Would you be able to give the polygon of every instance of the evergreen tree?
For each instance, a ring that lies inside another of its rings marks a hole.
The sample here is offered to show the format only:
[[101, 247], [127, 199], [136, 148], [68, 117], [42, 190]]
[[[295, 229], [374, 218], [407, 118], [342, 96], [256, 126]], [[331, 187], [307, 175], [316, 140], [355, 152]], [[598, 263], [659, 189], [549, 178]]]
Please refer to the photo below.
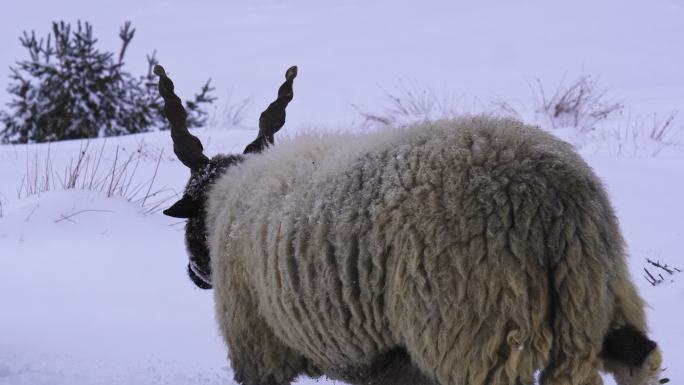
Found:
[[[72, 32], [71, 25], [63, 22], [53, 22], [52, 33], [45, 38], [37, 39], [34, 32], [24, 33], [19, 42], [28, 50], [30, 59], [18, 62], [11, 70], [9, 91], [14, 97], [8, 105], [9, 111], [0, 112], [0, 122], [5, 126], [0, 133], [1, 140], [6, 143], [22, 143], [131, 134], [168, 128], [163, 113], [163, 101], [159, 95], [152, 68], [157, 63], [154, 53], [146, 58], [149, 66], [147, 74], [136, 78], [123, 69], [125, 53], [136, 32], [127, 21], [119, 32], [123, 44], [117, 57], [111, 52], [103, 52], [97, 49], [91, 25], [79, 21]], [[213, 90], [208, 80], [193, 100], [186, 102], [188, 113], [188, 127], [195, 127], [206, 123], [206, 112], [201, 108], [215, 99], [210, 94]]]

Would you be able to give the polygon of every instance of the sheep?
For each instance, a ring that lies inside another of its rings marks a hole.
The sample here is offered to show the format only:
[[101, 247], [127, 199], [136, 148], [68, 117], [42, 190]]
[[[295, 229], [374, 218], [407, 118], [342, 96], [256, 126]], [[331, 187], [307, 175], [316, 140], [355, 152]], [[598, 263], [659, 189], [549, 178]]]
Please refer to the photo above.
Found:
[[505, 385], [533, 384], [538, 370], [541, 385], [600, 385], [599, 371], [612, 372], [619, 385], [652, 385], [660, 382], [661, 352], [647, 336], [643, 302], [627, 271], [623, 241], [613, 210], [600, 180], [568, 144], [541, 130], [511, 119], [480, 116], [416, 124], [408, 127], [362, 134], [312, 133], [274, 145], [274, 134], [283, 126], [297, 68], [289, 68], [276, 100], [261, 114], [259, 134], [242, 155], [218, 155], [210, 159], [203, 154], [202, 143], [187, 130], [184, 110], [163, 67], [155, 67], [177, 157], [192, 171], [183, 198], [163, 213], [187, 220], [186, 243], [190, 255], [189, 276], [200, 288], [214, 288], [216, 316], [238, 384], [246, 385], [287, 385], [300, 375], [326, 376], [353, 384]]

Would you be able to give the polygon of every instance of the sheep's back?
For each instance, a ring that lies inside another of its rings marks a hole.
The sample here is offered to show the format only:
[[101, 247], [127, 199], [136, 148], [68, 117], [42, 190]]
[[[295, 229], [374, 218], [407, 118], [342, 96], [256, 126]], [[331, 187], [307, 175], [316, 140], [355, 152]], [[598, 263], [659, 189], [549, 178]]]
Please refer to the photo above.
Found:
[[[216, 289], [235, 287], [234, 281], [245, 280], [261, 315], [284, 342], [325, 369], [367, 364], [380, 353], [407, 342], [406, 328], [447, 327], [439, 322], [456, 322], [474, 312], [487, 317], [488, 299], [492, 280], [515, 290], [526, 290], [525, 299], [534, 301], [538, 315], [514, 314], [529, 324], [544, 325], [547, 299], [543, 269], [562, 255], [548, 250], [563, 247], [562, 234], [554, 234], [554, 227], [562, 226], [563, 201], [591, 202], [597, 222], [615, 223], [598, 179], [567, 144], [542, 131], [511, 120], [480, 117], [420, 125], [364, 135], [321, 134], [302, 137], [279, 145], [230, 169], [211, 191], [208, 209], [209, 237]], [[600, 229], [610, 241], [621, 247], [616, 228]], [[433, 326], [408, 315], [412, 312], [428, 315], [439, 324]], [[617, 257], [605, 256], [608, 270]], [[467, 298], [474, 293], [485, 298], [478, 301]]]

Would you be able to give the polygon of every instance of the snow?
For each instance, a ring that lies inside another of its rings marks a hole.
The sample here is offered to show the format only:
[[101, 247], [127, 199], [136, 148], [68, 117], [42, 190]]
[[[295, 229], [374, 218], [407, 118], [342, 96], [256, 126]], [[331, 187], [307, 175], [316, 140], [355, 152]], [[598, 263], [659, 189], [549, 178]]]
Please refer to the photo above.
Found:
[[[537, 78], [551, 90], [560, 82], [585, 74], [597, 77], [613, 99], [625, 106], [625, 111], [602, 122], [597, 133], [579, 134], [577, 128], [567, 127], [552, 131], [575, 145], [604, 181], [617, 212], [630, 253], [630, 270], [647, 302], [652, 336], [664, 350], [666, 374], [674, 384], [684, 381], [684, 368], [677, 365], [684, 353], [680, 304], [684, 298], [684, 275], [675, 275], [654, 288], [642, 277], [647, 258], [684, 268], [684, 204], [684, 150], [681, 144], [664, 147], [647, 137], [654, 115], [661, 122], [684, 105], [684, 52], [680, 47], [684, 29], [684, 0], [624, 0], [547, 2], [542, 0], [461, 2], [434, 0], [417, 3], [399, 0], [316, 2], [312, 0], [203, 1], [157, 0], [145, 2], [127, 0], [94, 2], [67, 0], [14, 2], [0, 13], [0, 87], [7, 88], [10, 64], [26, 56], [16, 39], [24, 29], [46, 34], [52, 20], [89, 20], [104, 49], [119, 50], [118, 29], [127, 19], [138, 29], [127, 53], [129, 67], [136, 76], [146, 71], [145, 54], [154, 51], [186, 99], [210, 76], [220, 96], [212, 125], [193, 131], [204, 143], [206, 154], [239, 152], [256, 136], [256, 130], [227, 128], [221, 115], [229, 88], [234, 101], [252, 97], [243, 126], [256, 128], [259, 112], [272, 101], [289, 65], [300, 66], [283, 134], [322, 129], [362, 129], [362, 120], [352, 104], [374, 112], [386, 102], [382, 94], [404, 78], [440, 95], [457, 95], [461, 112], [484, 112], [491, 101], [500, 98], [512, 104], [524, 121], [550, 127], [539, 115], [530, 86]], [[231, 384], [232, 374], [214, 319], [211, 292], [196, 289], [185, 275], [187, 260], [183, 243], [183, 222], [163, 216], [158, 209], [168, 207], [187, 181], [188, 171], [174, 157], [167, 132], [90, 141], [93, 158], [104, 147], [99, 177], [105, 177], [119, 147], [119, 160], [140, 149], [141, 158], [130, 186], [149, 182], [159, 164], [152, 191], [160, 191], [152, 202], [170, 199], [158, 208], [136, 204], [146, 190], [128, 197], [81, 189], [56, 188], [37, 194], [26, 194], [26, 173], [42, 178], [48, 153], [53, 177], [74, 161], [85, 144], [80, 141], [0, 147], [0, 384]], [[676, 115], [672, 127], [681, 127], [684, 121]], [[0, 104], [9, 101], [8, 94], [0, 93]]]
[[[78, 383], [89, 383], [102, 377], [98, 367], [108, 367], [106, 373], [135, 383], [150, 376], [197, 376], [214, 372], [225, 377], [224, 350], [211, 315], [213, 310], [210, 292], [194, 290], [185, 275], [186, 258], [183, 254], [182, 226], [173, 226], [161, 215], [140, 216], [138, 209], [125, 201], [86, 191], [54, 191], [7, 205], [1, 227], [3, 251], [2, 264], [11, 267], [0, 272], [0, 279], [6, 311], [0, 322], [1, 337], [0, 362], [0, 381], [24, 380], [27, 372], [29, 384], [35, 380], [32, 376], [45, 377], [45, 383], [54, 383], [64, 376], [64, 383], [72, 383], [79, 375], [92, 379]], [[175, 373], [156, 373], [159, 362], [166, 362], [165, 368], [177, 368]], [[216, 360], [211, 371], [203, 354], [211, 351]], [[189, 365], [193, 370], [182, 370]]]

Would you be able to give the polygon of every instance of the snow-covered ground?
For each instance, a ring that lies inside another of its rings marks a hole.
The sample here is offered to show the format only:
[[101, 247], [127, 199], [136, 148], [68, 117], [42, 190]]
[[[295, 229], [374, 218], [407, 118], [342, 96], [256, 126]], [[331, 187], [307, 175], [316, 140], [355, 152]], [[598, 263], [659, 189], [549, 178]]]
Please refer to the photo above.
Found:
[[[551, 123], [537, 112], [540, 94], [533, 92], [537, 77], [551, 94], [558, 84], [584, 74], [597, 77], [613, 99], [626, 107], [599, 125], [599, 133], [579, 134], [575, 127], [552, 130], [575, 145], [604, 181], [615, 205], [630, 252], [630, 270], [648, 304], [652, 335], [664, 351], [667, 375], [675, 385], [684, 381], [684, 341], [680, 328], [684, 287], [684, 273], [653, 288], [643, 277], [646, 257], [684, 268], [684, 150], [681, 145], [663, 145], [647, 136], [651, 129], [684, 106], [684, 22], [684, 0], [624, 0], [547, 2], [542, 0], [461, 2], [449, 1], [264, 1], [106, 1], [14, 2], [0, 12], [0, 87], [6, 88], [9, 64], [26, 56], [16, 40], [23, 29], [46, 33], [51, 19], [90, 20], [104, 48], [118, 50], [117, 29], [127, 19], [139, 30], [127, 54], [130, 68], [138, 74], [145, 69], [144, 54], [155, 50], [176, 83], [180, 96], [189, 96], [208, 77], [213, 78], [221, 98], [212, 124], [195, 132], [203, 141], [206, 153], [239, 152], [254, 136], [258, 113], [271, 101], [287, 67], [296, 63], [300, 69], [284, 132], [335, 128], [360, 129], [363, 121], [357, 110], [380, 111], [388, 101], [383, 95], [403, 78], [435, 94], [454, 96], [456, 113], [489, 111], [493, 101], [505, 100], [524, 120], [550, 128]], [[183, 244], [183, 224], [158, 212], [169, 204], [163, 200], [181, 191], [189, 172], [174, 158], [167, 132], [91, 141], [86, 150], [91, 174], [85, 170], [80, 182], [99, 181], [103, 191], [59, 188], [64, 171], [87, 145], [79, 141], [34, 145], [0, 146], [0, 384], [232, 384], [232, 373], [213, 318], [212, 293], [195, 289], [184, 273], [187, 260]], [[253, 98], [243, 128], [226, 128], [222, 112], [229, 87], [234, 98]], [[110, 166], [134, 159], [118, 186], [129, 186], [111, 197], [105, 192], [112, 183]], [[35, 195], [31, 190], [47, 184], [53, 188]], [[682, 117], [674, 116], [673, 132], [684, 123]], [[91, 176], [102, 148], [101, 166]], [[0, 103], [10, 98], [0, 92]], [[142, 202], [144, 195], [159, 192]]]

